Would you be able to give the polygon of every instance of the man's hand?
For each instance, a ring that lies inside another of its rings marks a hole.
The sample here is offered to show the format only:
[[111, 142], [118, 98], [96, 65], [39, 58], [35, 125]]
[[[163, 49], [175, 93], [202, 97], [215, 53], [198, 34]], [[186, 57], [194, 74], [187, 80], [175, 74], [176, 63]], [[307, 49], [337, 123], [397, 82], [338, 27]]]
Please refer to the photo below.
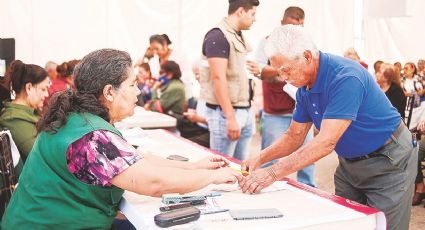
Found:
[[241, 170], [246, 171], [252, 172], [258, 168], [262, 165], [261, 158], [261, 153], [253, 155], [252, 155], [246, 160], [242, 162], [241, 166]]
[[223, 167], [225, 167], [229, 165], [229, 161], [223, 157], [218, 155], [211, 155], [209, 156], [204, 158], [194, 163], [195, 164], [195, 168], [200, 169], [217, 169]]
[[261, 71], [259, 67], [256, 62], [250, 61], [246, 61], [247, 68], [252, 75], [257, 76], [257, 77], [261, 75]]
[[253, 194], [260, 193], [261, 190], [269, 186], [275, 181], [276, 181], [276, 177], [272, 175], [269, 171], [273, 169], [269, 167], [268, 167], [269, 168], [262, 169], [258, 169], [252, 172], [247, 176], [242, 178], [239, 182], [239, 186], [240, 186], [243, 193], [248, 193]]
[[239, 125], [234, 116], [227, 118], [227, 135], [229, 139], [234, 141], [235, 140], [239, 139], [241, 131], [241, 129]]
[[196, 110], [190, 109], [188, 109], [188, 111], [183, 113], [183, 114], [189, 121], [193, 122], [197, 122], [198, 120], [196, 112]]
[[424, 133], [425, 131], [425, 120], [423, 120], [419, 122], [417, 126], [417, 130], [421, 133]]

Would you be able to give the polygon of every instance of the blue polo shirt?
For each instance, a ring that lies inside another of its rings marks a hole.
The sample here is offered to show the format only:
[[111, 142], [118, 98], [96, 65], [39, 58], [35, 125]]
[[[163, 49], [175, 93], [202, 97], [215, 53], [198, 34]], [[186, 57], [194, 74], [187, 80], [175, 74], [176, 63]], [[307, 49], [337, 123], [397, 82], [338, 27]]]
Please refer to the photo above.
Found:
[[391, 104], [367, 70], [358, 63], [342, 57], [320, 52], [320, 61], [318, 75], [312, 88], [303, 87], [298, 90], [296, 96], [296, 106], [293, 117], [294, 120], [301, 123], [313, 122], [317, 129], [320, 130], [322, 119], [348, 119], [353, 121], [338, 142], [335, 149], [338, 155], [347, 158], [359, 157], [370, 153], [380, 148], [397, 128], [401, 121], [400, 114]]

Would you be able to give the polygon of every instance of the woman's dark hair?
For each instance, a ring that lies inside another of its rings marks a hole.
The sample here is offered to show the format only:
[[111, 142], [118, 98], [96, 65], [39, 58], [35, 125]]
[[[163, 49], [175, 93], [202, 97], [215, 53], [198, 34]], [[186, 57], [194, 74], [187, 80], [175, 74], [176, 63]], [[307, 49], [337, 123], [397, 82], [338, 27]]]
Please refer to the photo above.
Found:
[[74, 70], [76, 66], [79, 62], [79, 60], [70, 60], [72, 61], [62, 63], [62, 64], [57, 66], [56, 69], [57, 73], [58, 71], [59, 76], [63, 77], [67, 77], [72, 76]]
[[37, 124], [37, 128], [38, 132], [45, 131], [50, 132], [54, 132], [65, 124], [69, 113], [74, 112], [88, 112], [101, 117], [109, 122], [110, 120], [108, 109], [101, 103], [100, 98], [106, 85], [111, 85], [115, 88], [118, 89], [123, 81], [127, 79], [132, 65], [130, 56], [127, 52], [111, 49], [102, 49], [90, 53], [83, 58], [76, 67], [74, 71], [74, 77], [75, 91], [67, 90], [54, 94], [50, 101], [48, 110], [43, 115]]
[[410, 65], [413, 70], [413, 76], [417, 74], [417, 70], [416, 66], [413, 62], [409, 62], [404, 65]]
[[30, 83], [34, 85], [39, 83], [46, 79], [48, 76], [47, 72], [41, 67], [37, 65], [30, 64], [26, 64], [19, 60], [16, 60], [11, 63], [10, 67], [9, 72], [6, 76], [10, 77], [12, 88], [17, 95], [24, 89], [26, 84]]
[[400, 76], [395, 69], [396, 67], [388, 63], [382, 63], [380, 68], [383, 70], [382, 73], [384, 78], [391, 83], [395, 84], [399, 86], [400, 86], [401, 82]]
[[147, 63], [141, 63], [139, 66], [139, 67], [144, 69], [145, 71], [149, 72], [150, 76], [152, 76], [151, 70], [149, 64]]
[[169, 35], [164, 34], [160, 35], [158, 34], [154, 34], [156, 35], [152, 35], [149, 40], [150, 43], [156, 42], [161, 44], [164, 45], [171, 45], [172, 43], [168, 36]]
[[181, 71], [179, 66], [176, 62], [172, 61], [166, 61], [161, 67], [162, 70], [166, 73], [171, 73], [173, 77], [172, 79], [180, 79], [181, 77]]

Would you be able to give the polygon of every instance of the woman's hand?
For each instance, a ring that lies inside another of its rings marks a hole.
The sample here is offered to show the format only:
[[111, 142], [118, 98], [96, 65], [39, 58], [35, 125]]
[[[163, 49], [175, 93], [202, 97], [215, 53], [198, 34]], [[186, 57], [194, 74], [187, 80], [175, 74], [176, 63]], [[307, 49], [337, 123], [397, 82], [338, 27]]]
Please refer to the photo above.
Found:
[[243, 176], [237, 171], [229, 167], [226, 167], [222, 168], [214, 170], [211, 171], [212, 181], [213, 184], [233, 184], [237, 182], [241, 181]]
[[196, 169], [216, 169], [227, 166], [229, 165], [229, 161], [224, 158], [224, 157], [217, 155], [213, 155], [206, 157], [194, 163]]

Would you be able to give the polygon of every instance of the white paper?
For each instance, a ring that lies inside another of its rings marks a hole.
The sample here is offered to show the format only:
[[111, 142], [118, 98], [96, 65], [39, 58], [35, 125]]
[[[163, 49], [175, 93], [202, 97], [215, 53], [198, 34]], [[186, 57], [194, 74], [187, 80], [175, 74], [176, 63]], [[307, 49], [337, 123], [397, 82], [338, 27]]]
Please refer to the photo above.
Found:
[[[226, 184], [214, 185], [212, 189], [213, 191], [224, 192], [230, 192], [239, 191], [240, 189], [239, 184], [237, 183], [233, 184]], [[286, 181], [277, 181], [268, 187], [264, 188], [261, 192], [262, 193], [266, 193], [278, 191], [288, 189], [288, 186]]]

